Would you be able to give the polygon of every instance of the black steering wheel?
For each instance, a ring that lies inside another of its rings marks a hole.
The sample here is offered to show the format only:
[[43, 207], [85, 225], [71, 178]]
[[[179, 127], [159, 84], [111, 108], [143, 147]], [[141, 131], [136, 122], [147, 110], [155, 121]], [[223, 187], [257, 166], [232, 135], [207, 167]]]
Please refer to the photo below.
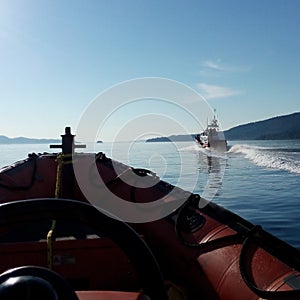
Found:
[[79, 300], [76, 294], [69, 283], [59, 274], [49, 269], [37, 266], [23, 266], [17, 268], [11, 269], [5, 272], [0, 275], [0, 299], [7, 300], [15, 299], [16, 300], [38, 300], [42, 298], [45, 300], [56, 300], [60, 299]]
[[[147, 245], [129, 225], [117, 219], [109, 217], [93, 206], [79, 201], [64, 199], [41, 198], [41, 199], [24, 200], [7, 203], [0, 205], [0, 226], [12, 225], [22, 222], [36, 222], [48, 219], [75, 221], [87, 225], [94, 230], [95, 234], [101, 236], [104, 234], [110, 238], [121, 248], [131, 261], [140, 275], [142, 286], [145, 294], [154, 299], [167, 300], [168, 298], [164, 285], [162, 275], [156, 260]], [[50, 270], [51, 274], [45, 275], [45, 270], [41, 271], [37, 271], [31, 267], [24, 267], [26, 272], [22, 271], [15, 271], [30, 276], [40, 277], [44, 280], [49, 281], [55, 287], [61, 285], [60, 278], [54, 281], [60, 284], [53, 284], [52, 277], [57, 275]], [[2, 275], [7, 279], [7, 274], [11, 274], [15, 275], [14, 271], [9, 271], [0, 275], [0, 284]]]

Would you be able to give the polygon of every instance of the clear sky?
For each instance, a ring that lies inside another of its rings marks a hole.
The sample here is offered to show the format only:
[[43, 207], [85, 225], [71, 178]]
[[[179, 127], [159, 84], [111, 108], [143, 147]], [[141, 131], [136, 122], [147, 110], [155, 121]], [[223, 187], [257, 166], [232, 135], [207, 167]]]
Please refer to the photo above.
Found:
[[[76, 128], [82, 114], [95, 97], [111, 87], [125, 81], [143, 77], [167, 78], [184, 84], [203, 95], [211, 107], [215, 108], [223, 129], [228, 129], [237, 125], [300, 111], [300, 0], [254, 0], [250, 1], [232, 0], [197, 0], [193, 1], [159, 0], [0, 0], [0, 83], [1, 117], [0, 135], [55, 138], [59, 136], [67, 125]], [[117, 112], [118, 119], [130, 118], [128, 108]], [[168, 122], [158, 121], [156, 125], [168, 126]], [[109, 139], [109, 132], [103, 134], [103, 140]]]

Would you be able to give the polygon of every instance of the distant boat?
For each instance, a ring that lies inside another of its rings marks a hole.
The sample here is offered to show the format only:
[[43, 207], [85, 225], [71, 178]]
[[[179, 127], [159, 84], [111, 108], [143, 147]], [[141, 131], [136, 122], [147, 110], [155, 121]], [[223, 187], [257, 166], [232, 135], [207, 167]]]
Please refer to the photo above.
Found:
[[205, 149], [209, 149], [218, 151], [225, 152], [227, 148], [227, 142], [224, 135], [223, 131], [220, 130], [219, 125], [214, 112], [213, 120], [212, 118], [211, 122], [207, 125], [206, 129], [201, 132], [195, 136], [195, 140], [198, 145]]
[[103, 143], [103, 141], [99, 140], [98, 139], [97, 143]]

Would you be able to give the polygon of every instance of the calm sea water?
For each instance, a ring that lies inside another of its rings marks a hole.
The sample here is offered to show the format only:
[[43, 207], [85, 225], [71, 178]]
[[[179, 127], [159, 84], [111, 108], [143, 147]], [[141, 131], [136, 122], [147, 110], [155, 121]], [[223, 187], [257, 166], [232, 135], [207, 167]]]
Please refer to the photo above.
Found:
[[[253, 223], [262, 225], [264, 229], [300, 249], [300, 140], [291, 141], [241, 141], [229, 142], [229, 151], [223, 155], [201, 149], [193, 143], [183, 142], [175, 144], [167, 143], [108, 143], [89, 145], [86, 151], [102, 151], [108, 156], [127, 164], [152, 170], [164, 180], [193, 192], [198, 193], [207, 198], [242, 216]], [[0, 168], [17, 161], [26, 158], [28, 153], [34, 153], [52, 152], [48, 145], [42, 144], [24, 145], [0, 145], [1, 156], [0, 161]]]

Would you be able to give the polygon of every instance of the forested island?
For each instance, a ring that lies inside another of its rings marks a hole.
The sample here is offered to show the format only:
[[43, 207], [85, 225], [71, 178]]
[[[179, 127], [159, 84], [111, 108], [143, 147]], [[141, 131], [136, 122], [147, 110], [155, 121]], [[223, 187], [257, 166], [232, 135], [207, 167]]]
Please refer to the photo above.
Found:
[[274, 117], [263, 121], [259, 121], [246, 124], [235, 127], [228, 130], [224, 132], [226, 139], [231, 140], [269, 140], [292, 139], [300, 139], [300, 112], [287, 115]]
[[[289, 114], [290, 115], [279, 116], [268, 119], [261, 121], [253, 122], [242, 125], [237, 126], [223, 132], [227, 140], [271, 140], [294, 139], [300, 139], [300, 112]], [[167, 137], [160, 137], [148, 139], [147, 138], [146, 142], [159, 142], [182, 141], [189, 141], [194, 139], [195, 133], [188, 135], [174, 135]]]

